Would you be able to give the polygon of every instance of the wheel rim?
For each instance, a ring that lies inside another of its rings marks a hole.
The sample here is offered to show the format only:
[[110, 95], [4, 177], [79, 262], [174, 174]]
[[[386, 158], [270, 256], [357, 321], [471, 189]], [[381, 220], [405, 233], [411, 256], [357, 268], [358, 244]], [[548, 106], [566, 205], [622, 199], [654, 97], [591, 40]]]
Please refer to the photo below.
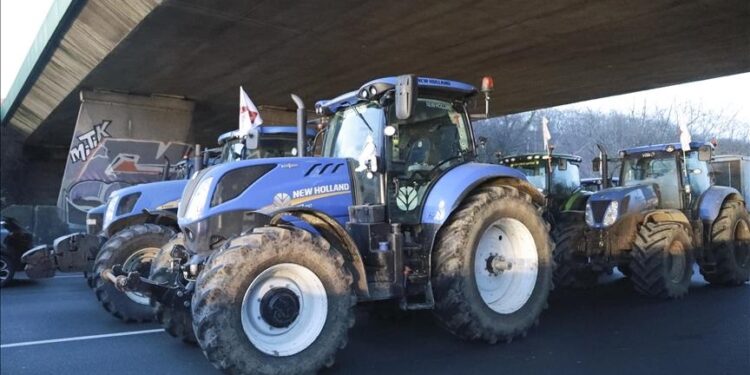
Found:
[[489, 308], [498, 313], [509, 314], [519, 310], [524, 306], [531, 296], [536, 285], [539, 264], [537, 249], [533, 236], [527, 227], [518, 220], [510, 218], [504, 218], [496, 221], [487, 228], [482, 235], [475, 251], [474, 270], [475, 281], [481, 298]]
[[8, 279], [10, 276], [11, 270], [10, 272], [10, 267], [8, 263], [5, 258], [0, 258], [0, 280], [4, 281]]
[[687, 261], [685, 255], [684, 245], [679, 241], [673, 241], [668, 248], [667, 267], [667, 272], [670, 280], [674, 283], [681, 283], [685, 276], [687, 265]]
[[315, 341], [325, 325], [328, 310], [326, 289], [320, 279], [309, 269], [298, 264], [285, 263], [272, 266], [260, 273], [251, 283], [244, 295], [241, 310], [241, 321], [244, 332], [253, 345], [262, 352], [274, 356], [288, 356], [293, 355], [305, 349]]
[[750, 261], [750, 227], [747, 221], [741, 220], [736, 223], [734, 234], [734, 255], [737, 265], [741, 268], [745, 268]]
[[[140, 249], [129, 256], [122, 265], [123, 272], [127, 273], [137, 271], [141, 276], [145, 277], [149, 276], [151, 263], [160, 249], [158, 248], [150, 247], [148, 248]], [[137, 292], [125, 292], [126, 296], [132, 301], [141, 305], [150, 305], [150, 300], [148, 296]]]

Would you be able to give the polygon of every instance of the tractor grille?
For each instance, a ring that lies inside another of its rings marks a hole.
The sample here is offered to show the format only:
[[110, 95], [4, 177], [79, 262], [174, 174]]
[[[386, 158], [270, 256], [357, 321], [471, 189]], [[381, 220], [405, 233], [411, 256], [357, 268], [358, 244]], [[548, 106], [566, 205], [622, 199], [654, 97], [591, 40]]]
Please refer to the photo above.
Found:
[[601, 223], [604, 215], [607, 208], [611, 201], [592, 201], [590, 203], [594, 220], [597, 223]]

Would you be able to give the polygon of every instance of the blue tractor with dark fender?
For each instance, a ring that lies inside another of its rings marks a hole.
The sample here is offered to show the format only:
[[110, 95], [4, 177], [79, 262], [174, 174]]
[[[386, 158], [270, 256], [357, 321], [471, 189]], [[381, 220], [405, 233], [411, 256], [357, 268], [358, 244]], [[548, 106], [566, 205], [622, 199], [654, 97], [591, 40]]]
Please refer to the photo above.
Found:
[[[149, 297], [138, 293], [122, 293], [100, 278], [101, 271], [118, 264], [126, 271], [137, 271], [148, 275], [154, 256], [178, 232], [177, 215], [178, 205], [190, 177], [203, 167], [254, 158], [288, 156], [296, 155], [297, 129], [293, 126], [264, 126], [257, 130], [258, 144], [251, 149], [246, 146], [247, 139], [234, 131], [223, 134], [218, 139], [219, 147], [199, 152], [196, 158], [187, 159], [168, 168], [177, 172], [178, 179], [137, 185], [114, 191], [105, 205], [92, 209], [87, 216], [87, 233], [76, 233], [56, 239], [52, 247], [40, 246], [24, 254], [27, 274], [32, 278], [53, 277], [56, 271], [67, 272], [84, 272], [97, 297], [107, 311], [125, 321], [148, 321], [154, 318], [154, 309], [149, 303]], [[316, 133], [310, 129], [307, 135], [311, 136]]]
[[[620, 152], [620, 186], [601, 190], [591, 196], [578, 220], [566, 220], [566, 225], [556, 228], [558, 266], [555, 279], [564, 286], [582, 286], [594, 284], [600, 275], [617, 267], [630, 278], [636, 290], [644, 295], [666, 298], [677, 298], [687, 294], [695, 262], [699, 265], [701, 273], [709, 283], [720, 285], [739, 285], [747, 282], [750, 275], [750, 221], [743, 196], [735, 188], [712, 185], [709, 163], [714, 147], [709, 143], [692, 142], [686, 150], [679, 144], [664, 144], [631, 148]], [[595, 168], [607, 176], [606, 153], [602, 159], [595, 161]]]
[[355, 320], [354, 307], [358, 302], [391, 301], [403, 310], [430, 309], [447, 330], [463, 339], [476, 339], [494, 343], [525, 335], [538, 321], [552, 286], [553, 244], [541, 212], [545, 197], [518, 171], [504, 166], [479, 163], [467, 104], [479, 91], [463, 82], [408, 76], [376, 79], [351, 92], [316, 104], [316, 111], [328, 120], [321, 157], [250, 160], [207, 168], [188, 184], [177, 215], [184, 243], [161, 249], [170, 256], [164, 268], [174, 270], [173, 283], [167, 284], [112, 270], [105, 276], [122, 289], [150, 293], [183, 319], [180, 331], [186, 336], [194, 333], [205, 355], [217, 368], [229, 373], [308, 373], [333, 364], [336, 352], [346, 345], [348, 332]]

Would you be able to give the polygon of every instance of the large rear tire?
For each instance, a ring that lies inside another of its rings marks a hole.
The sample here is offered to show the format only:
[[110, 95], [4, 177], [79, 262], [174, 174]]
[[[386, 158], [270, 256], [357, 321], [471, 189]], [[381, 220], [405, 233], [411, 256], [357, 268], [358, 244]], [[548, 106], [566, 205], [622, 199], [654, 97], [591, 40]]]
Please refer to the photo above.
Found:
[[636, 290], [643, 295], [662, 298], [679, 298], [687, 294], [693, 271], [694, 258], [690, 239], [682, 225], [675, 223], [657, 223], [649, 222], [640, 226], [634, 245], [630, 267], [631, 271], [631, 280]]
[[724, 202], [719, 214], [712, 227], [710, 248], [716, 258], [716, 268], [710, 271], [700, 268], [705, 280], [712, 284], [726, 286], [736, 286], [746, 283], [750, 278], [750, 218], [744, 205], [739, 201]]
[[354, 306], [356, 302], [352, 287], [353, 277], [345, 266], [343, 257], [322, 238], [300, 229], [285, 227], [261, 227], [246, 235], [231, 240], [227, 247], [214, 255], [198, 278], [192, 304], [194, 330], [204, 354], [215, 367], [229, 374], [287, 374], [310, 373], [333, 365], [336, 352], [346, 346], [348, 330], [354, 325]]
[[577, 222], [568, 222], [566, 223], [561, 223], [555, 227], [553, 234], [556, 246], [554, 252], [554, 258], [556, 265], [554, 273], [554, 282], [556, 287], [561, 288], [569, 288], [586, 289], [595, 286], [602, 272], [597, 272], [593, 270], [590, 264], [577, 253], [578, 247], [585, 241], [584, 232], [585, 224]]
[[525, 335], [528, 329], [538, 322], [540, 314], [547, 305], [547, 299], [552, 286], [554, 262], [552, 258], [553, 245], [548, 233], [548, 226], [529, 197], [510, 186], [482, 188], [464, 200], [438, 234], [434, 250], [432, 283], [435, 301], [435, 314], [440, 324], [453, 334], [464, 339], [479, 339], [492, 343], [502, 340], [511, 341], [514, 337]]
[[114, 235], [103, 245], [96, 258], [93, 276], [96, 296], [104, 308], [114, 316], [126, 322], [144, 322], [154, 320], [154, 310], [150, 305], [148, 297], [137, 293], [124, 293], [116, 289], [113, 284], [101, 278], [101, 272], [116, 265], [121, 265], [124, 272], [138, 271], [144, 277], [148, 277], [153, 259], [161, 248], [174, 236], [174, 231], [170, 227], [152, 224], [139, 224], [125, 228]]
[[[150, 302], [154, 309], [156, 319], [162, 326], [167, 333], [173, 337], [190, 344], [196, 344], [197, 340], [193, 331], [191, 311], [187, 308], [183, 307], [171, 307], [161, 303], [151, 296]], [[179, 270], [172, 270], [172, 248], [177, 245], [184, 245], [183, 233], [179, 233], [160, 249], [152, 263], [149, 279], [163, 285], [174, 285], [176, 281]]]

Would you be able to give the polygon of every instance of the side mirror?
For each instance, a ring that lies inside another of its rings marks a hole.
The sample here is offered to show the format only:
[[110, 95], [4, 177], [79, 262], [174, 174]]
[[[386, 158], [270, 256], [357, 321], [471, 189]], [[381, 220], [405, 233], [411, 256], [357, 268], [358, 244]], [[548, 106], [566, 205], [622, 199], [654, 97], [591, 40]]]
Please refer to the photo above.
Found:
[[592, 159], [592, 171], [595, 172], [600, 172], [601, 163], [601, 159], [600, 157], [596, 157]]
[[568, 161], [564, 159], [559, 159], [558, 164], [558, 169], [559, 171], [563, 171], [567, 170], [568, 165]]
[[712, 156], [712, 151], [711, 147], [707, 146], [701, 146], [698, 151], [698, 157], [699, 161], [710, 161]]
[[250, 130], [244, 139], [245, 147], [250, 150], [254, 150], [258, 148], [259, 134], [257, 128], [253, 128], [255, 129]]
[[395, 89], [395, 109], [397, 120], [407, 120], [412, 116], [416, 104], [417, 94], [417, 77], [414, 75], [403, 75], [398, 77]]

